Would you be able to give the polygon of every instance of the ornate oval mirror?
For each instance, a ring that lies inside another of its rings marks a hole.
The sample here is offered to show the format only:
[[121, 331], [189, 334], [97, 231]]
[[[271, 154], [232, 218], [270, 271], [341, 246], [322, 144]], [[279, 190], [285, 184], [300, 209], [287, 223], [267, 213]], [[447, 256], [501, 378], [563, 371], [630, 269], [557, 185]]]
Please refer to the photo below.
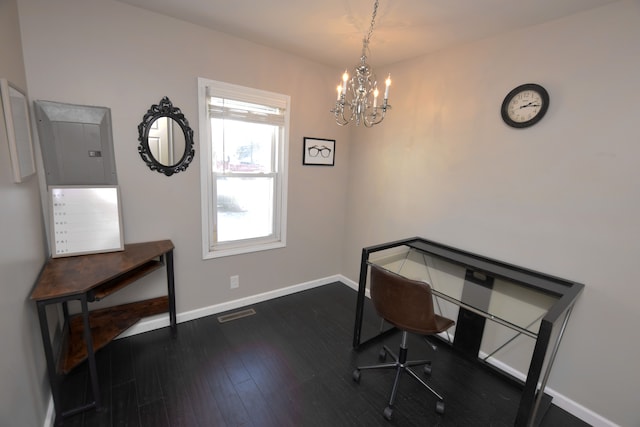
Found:
[[165, 95], [159, 104], [153, 104], [144, 116], [142, 122], [138, 125], [139, 141], [138, 151], [143, 160], [151, 170], [155, 170], [168, 176], [186, 169], [194, 157], [195, 153], [193, 139], [193, 131], [184, 115], [179, 108], [173, 106], [172, 102]]

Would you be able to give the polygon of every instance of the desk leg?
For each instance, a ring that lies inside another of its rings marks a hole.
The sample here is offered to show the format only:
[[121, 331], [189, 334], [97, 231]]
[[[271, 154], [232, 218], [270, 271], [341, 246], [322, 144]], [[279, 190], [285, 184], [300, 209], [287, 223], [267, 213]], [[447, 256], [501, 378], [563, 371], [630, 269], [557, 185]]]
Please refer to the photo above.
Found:
[[453, 347], [467, 358], [473, 360], [477, 359], [480, 349], [486, 321], [485, 317], [479, 315], [463, 308], [460, 308], [456, 322], [456, 331], [453, 342]]
[[552, 367], [563, 336], [570, 316], [572, 311], [572, 306], [567, 311], [557, 338], [554, 344], [549, 361], [548, 361], [538, 393], [535, 402], [531, 415], [531, 420], [533, 421], [537, 420], [537, 416], [542, 400], [546, 386], [550, 373]]
[[[474, 312], [461, 307], [459, 311], [456, 326], [456, 332], [454, 338], [453, 346], [468, 358], [475, 359], [478, 357], [482, 341], [486, 320], [486, 316], [478, 312]], [[473, 301], [474, 308], [484, 311], [488, 310], [491, 299], [491, 292], [495, 278], [481, 274], [479, 275], [473, 270], [467, 269], [465, 273], [465, 279], [462, 291], [462, 301]]]
[[94, 349], [91, 330], [90, 328], [88, 304], [86, 294], [83, 294], [80, 299], [82, 308], [82, 312], [84, 328], [84, 338], [87, 348], [88, 361], [91, 383], [95, 406], [98, 411], [101, 407], [101, 400]]
[[166, 261], [168, 293], [169, 303], [169, 307], [170, 325], [172, 336], [176, 337], [177, 333], [177, 323], [176, 312], [175, 291], [174, 272], [173, 255], [173, 250], [171, 250], [166, 253]]
[[62, 419], [62, 414], [60, 396], [60, 392], [58, 380], [56, 373], [56, 366], [54, 360], [53, 353], [46, 312], [46, 304], [39, 301], [37, 305], [40, 326], [44, 348], [47, 365], [47, 369], [56, 416], [56, 422], [60, 422]]
[[[515, 423], [515, 427], [529, 427], [534, 425], [535, 421], [533, 417], [533, 407], [538, 387], [538, 383], [546, 355], [552, 329], [551, 323], [544, 320], [541, 323], [529, 367], [524, 386], [522, 392]], [[545, 393], [542, 388], [539, 393]]]
[[352, 345], [354, 349], [358, 348], [360, 344], [364, 305], [366, 289], [366, 282], [368, 270], [368, 266], [367, 262], [369, 254], [365, 249], [362, 253], [358, 292], [357, 297], [356, 314], [354, 328], [353, 341]]

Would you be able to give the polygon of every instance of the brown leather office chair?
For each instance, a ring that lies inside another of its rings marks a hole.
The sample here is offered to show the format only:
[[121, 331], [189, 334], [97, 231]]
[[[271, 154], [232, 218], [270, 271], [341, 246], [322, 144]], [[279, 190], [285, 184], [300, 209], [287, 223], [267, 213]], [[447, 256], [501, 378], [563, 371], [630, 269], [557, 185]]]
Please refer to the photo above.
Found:
[[453, 320], [440, 316], [434, 312], [431, 288], [427, 283], [408, 279], [372, 264], [370, 278], [370, 290], [372, 302], [379, 316], [402, 331], [402, 335], [399, 353], [397, 356], [385, 345], [379, 355], [380, 360], [385, 360], [388, 353], [393, 356], [396, 362], [377, 365], [357, 367], [353, 373], [353, 378], [355, 382], [360, 382], [360, 371], [366, 369], [391, 368], [396, 369], [396, 375], [388, 405], [383, 412], [384, 417], [388, 420], [392, 418], [393, 409], [401, 373], [406, 372], [434, 394], [438, 399], [436, 406], [436, 412], [444, 414], [444, 402], [442, 397], [409, 367], [424, 365], [424, 374], [431, 374], [431, 362], [426, 360], [407, 361], [407, 337], [409, 332], [424, 335], [432, 335], [445, 331], [455, 324]]

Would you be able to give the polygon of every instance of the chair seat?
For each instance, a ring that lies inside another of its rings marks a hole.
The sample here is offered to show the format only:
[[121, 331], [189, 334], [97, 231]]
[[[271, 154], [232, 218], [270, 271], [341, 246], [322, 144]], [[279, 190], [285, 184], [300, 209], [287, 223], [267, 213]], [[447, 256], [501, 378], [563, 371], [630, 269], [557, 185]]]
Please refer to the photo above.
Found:
[[434, 313], [435, 321], [435, 328], [428, 327], [426, 328], [417, 327], [413, 324], [405, 324], [397, 320], [393, 321], [386, 319], [385, 320], [394, 326], [401, 330], [406, 330], [406, 331], [422, 335], [432, 335], [437, 334], [443, 332], [447, 330], [454, 325], [455, 325], [455, 321], [445, 317], [435, 314]]

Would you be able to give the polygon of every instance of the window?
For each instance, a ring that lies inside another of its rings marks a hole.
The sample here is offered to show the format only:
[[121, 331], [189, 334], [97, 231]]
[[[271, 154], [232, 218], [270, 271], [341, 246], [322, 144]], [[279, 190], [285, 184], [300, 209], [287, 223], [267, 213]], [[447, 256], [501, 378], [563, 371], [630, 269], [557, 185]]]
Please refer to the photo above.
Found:
[[199, 78], [198, 89], [200, 128], [203, 258], [211, 258], [282, 247], [286, 245], [287, 150], [290, 97], [285, 95]]

